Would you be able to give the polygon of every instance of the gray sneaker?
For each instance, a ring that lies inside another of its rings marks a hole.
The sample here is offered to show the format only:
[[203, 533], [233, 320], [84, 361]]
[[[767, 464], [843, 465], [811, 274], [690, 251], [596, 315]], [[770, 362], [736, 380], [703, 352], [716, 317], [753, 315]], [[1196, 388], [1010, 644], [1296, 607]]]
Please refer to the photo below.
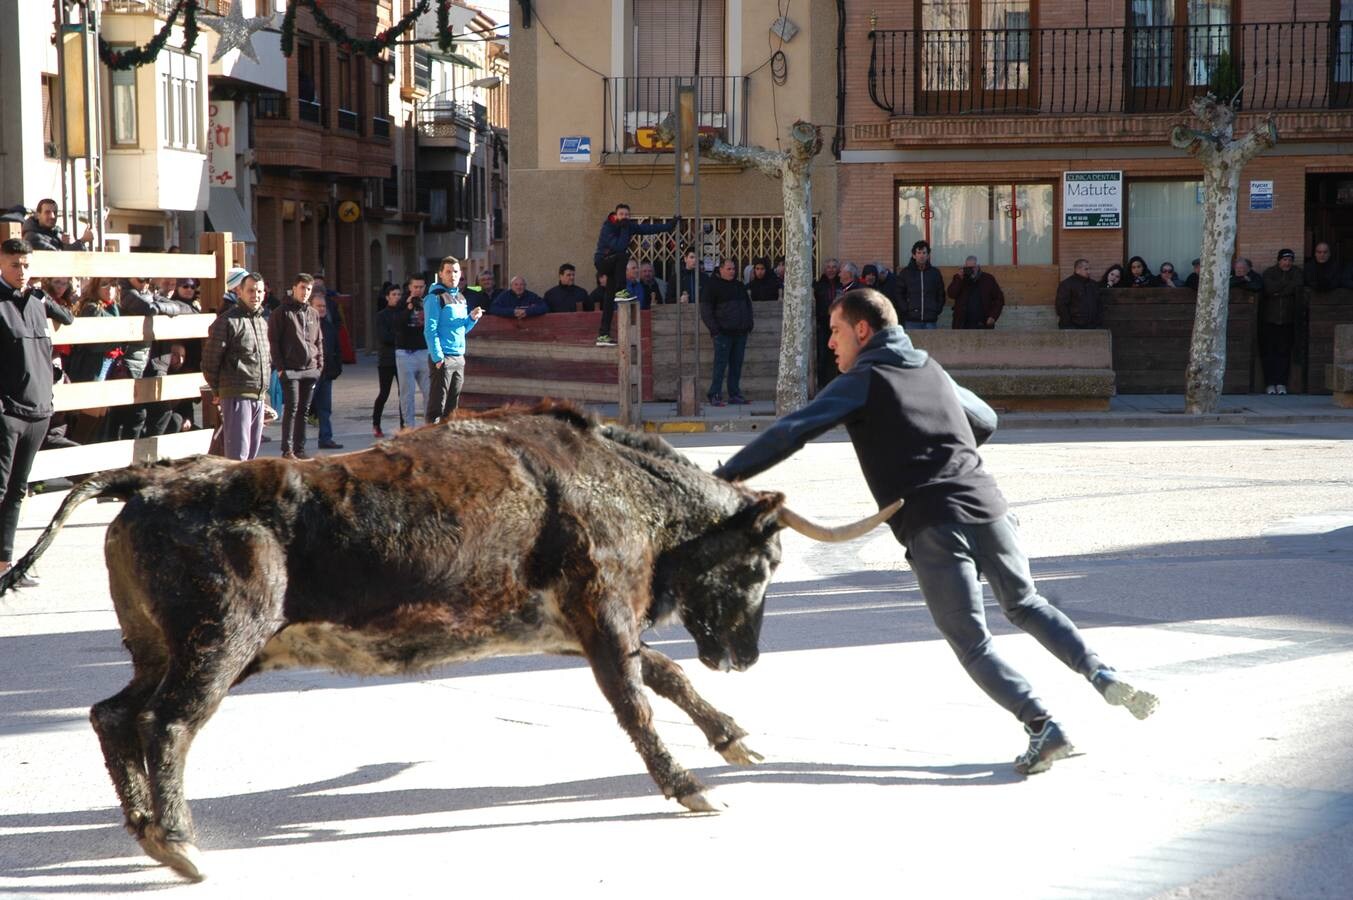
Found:
[[1044, 722], [1041, 730], [1035, 731], [1028, 724], [1024, 727], [1029, 736], [1029, 746], [1025, 753], [1015, 760], [1014, 767], [1019, 774], [1028, 775], [1040, 773], [1050, 769], [1055, 761], [1066, 757], [1072, 754], [1074, 747], [1061, 728], [1055, 720], [1049, 719]]
[[1137, 719], [1144, 720], [1154, 713], [1159, 705], [1159, 698], [1152, 693], [1135, 688], [1130, 684], [1118, 677], [1117, 673], [1111, 668], [1101, 668], [1091, 676], [1091, 682], [1110, 705], [1123, 706]]

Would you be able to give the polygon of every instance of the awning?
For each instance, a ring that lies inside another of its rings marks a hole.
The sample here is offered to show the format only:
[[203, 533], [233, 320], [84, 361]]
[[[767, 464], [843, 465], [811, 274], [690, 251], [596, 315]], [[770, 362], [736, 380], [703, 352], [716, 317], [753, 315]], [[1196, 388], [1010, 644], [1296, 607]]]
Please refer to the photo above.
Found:
[[211, 188], [207, 213], [209, 231], [217, 232], [231, 232], [234, 240], [249, 243], [256, 243], [257, 239], [237, 194], [230, 188]]

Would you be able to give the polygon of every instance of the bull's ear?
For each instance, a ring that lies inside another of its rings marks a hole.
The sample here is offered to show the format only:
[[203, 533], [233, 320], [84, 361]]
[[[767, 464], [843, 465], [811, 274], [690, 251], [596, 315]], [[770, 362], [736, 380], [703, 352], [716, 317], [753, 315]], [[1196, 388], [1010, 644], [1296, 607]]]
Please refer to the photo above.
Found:
[[768, 536], [784, 527], [780, 519], [779, 513], [785, 502], [785, 494], [778, 492], [767, 491], [759, 492], [749, 510], [753, 517], [753, 528], [759, 534]]

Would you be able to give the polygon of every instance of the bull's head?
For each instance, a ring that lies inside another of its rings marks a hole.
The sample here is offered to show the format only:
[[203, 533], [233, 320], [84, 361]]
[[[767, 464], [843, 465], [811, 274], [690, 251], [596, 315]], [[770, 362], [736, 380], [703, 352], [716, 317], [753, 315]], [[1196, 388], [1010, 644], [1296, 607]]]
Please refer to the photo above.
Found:
[[745, 670], [757, 661], [766, 589], [781, 558], [779, 532], [786, 526], [821, 541], [846, 541], [864, 534], [892, 516], [900, 506], [900, 501], [861, 521], [831, 528], [813, 522], [785, 507], [783, 494], [768, 492], [753, 497], [742, 509], [665, 560], [657, 574], [661, 592], [671, 594], [657, 597], [659, 607], [676, 607], [682, 621], [695, 640], [700, 661], [715, 670]]

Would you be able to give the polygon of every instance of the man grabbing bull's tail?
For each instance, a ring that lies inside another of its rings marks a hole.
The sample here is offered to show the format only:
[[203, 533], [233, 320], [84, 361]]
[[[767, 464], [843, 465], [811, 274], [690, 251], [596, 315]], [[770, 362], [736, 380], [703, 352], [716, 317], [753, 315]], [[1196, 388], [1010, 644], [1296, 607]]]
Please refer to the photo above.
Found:
[[1072, 742], [1027, 681], [995, 652], [985, 619], [979, 575], [985, 575], [1006, 616], [1069, 667], [1086, 677], [1110, 704], [1123, 706], [1141, 720], [1155, 712], [1157, 697], [1129, 685], [1089, 647], [1072, 621], [1038, 594], [1018, 538], [1017, 524], [992, 476], [985, 471], [977, 449], [996, 429], [996, 415], [979, 397], [958, 386], [928, 354], [913, 347], [887, 297], [867, 287], [838, 296], [830, 306], [830, 345], [842, 373], [804, 408], [781, 419], [715, 472], [725, 480], [739, 480], [759, 474], [800, 449], [805, 442], [839, 424], [845, 424], [871, 491], [881, 505], [902, 499], [905, 505], [889, 522], [906, 555], [936, 624], [973, 680], [994, 700], [1018, 718], [1029, 735], [1029, 747], [1014, 763], [1021, 775], [1042, 772], [1073, 752]]

